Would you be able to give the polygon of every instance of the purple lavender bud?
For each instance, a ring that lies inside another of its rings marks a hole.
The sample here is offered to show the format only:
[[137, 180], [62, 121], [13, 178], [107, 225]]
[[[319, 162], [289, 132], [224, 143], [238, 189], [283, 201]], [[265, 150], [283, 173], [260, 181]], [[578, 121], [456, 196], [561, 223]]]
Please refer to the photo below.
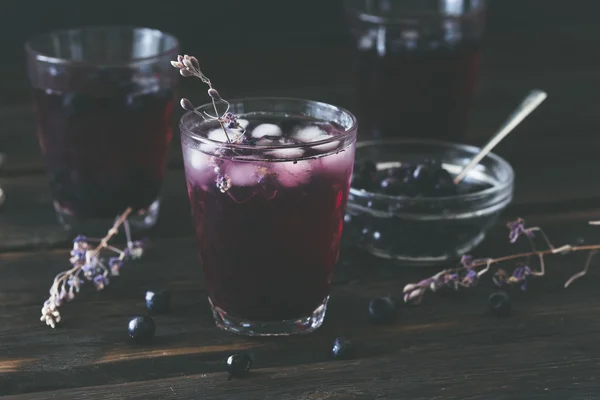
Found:
[[73, 288], [74, 290], [78, 292], [81, 284], [82, 283], [80, 279], [75, 277], [74, 277], [67, 279], [67, 286], [69, 286], [69, 288]]
[[189, 56], [190, 60], [194, 68], [195, 68], [199, 70], [200, 69], [199, 64], [199, 63], [196, 57], [192, 56]]
[[514, 277], [516, 281], [520, 281], [524, 279], [524, 268], [522, 267], [517, 267], [513, 272], [512, 276]]
[[106, 286], [110, 283], [109, 282], [108, 278], [101, 274], [98, 274], [100, 275], [96, 275], [93, 279], [93, 282], [97, 290], [102, 290]]
[[119, 275], [120, 270], [124, 264], [124, 262], [121, 258], [113, 257], [114, 258], [110, 258], [108, 262], [110, 270], [112, 275], [117, 276]]
[[73, 243], [77, 244], [80, 243], [87, 243], [88, 239], [86, 236], [82, 235], [78, 235], [73, 239]]
[[446, 286], [446, 282], [444, 278], [442, 277], [437, 278], [439, 279], [433, 279], [429, 284], [430, 289], [433, 291], [437, 291]]
[[194, 75], [192, 71], [185, 69], [180, 69], [179, 71], [181, 76], [186, 77], [190, 77]]
[[71, 263], [74, 265], [78, 264], [85, 261], [86, 255], [86, 250], [74, 249], [71, 252], [72, 260], [71, 258]]
[[466, 268], [470, 267], [473, 262], [473, 257], [470, 255], [462, 255], [460, 263], [461, 261], [462, 266]]
[[189, 69], [194, 69], [194, 66], [189, 56], [188, 55], [184, 55], [183, 62], [184, 66]]
[[463, 278], [463, 283], [468, 285], [469, 286], [475, 286], [478, 282], [478, 276], [476, 271], [472, 269], [469, 269], [465, 275], [464, 280]]
[[109, 259], [108, 263], [111, 268], [114, 266], [122, 267], [124, 263], [123, 260], [117, 257], [113, 257]]
[[221, 98], [217, 90], [213, 88], [209, 88], [211, 89], [208, 89], [208, 95], [213, 99], [217, 101], [221, 101]]
[[182, 55], [178, 55], [177, 58], [177, 62], [184, 64], [183, 63], [183, 59], [184, 59]]
[[519, 217], [517, 220], [508, 222], [507, 227], [509, 230], [509, 239], [510, 243], [515, 243], [521, 234], [525, 234], [529, 237], [533, 237], [533, 232], [526, 232], [525, 227], [525, 221]]
[[96, 269], [95, 265], [93, 263], [89, 263], [82, 266], [82, 270], [87, 278], [90, 279], [94, 273], [95, 273]]
[[184, 68], [184, 65], [181, 63], [177, 61], [172, 61], [170, 62], [173, 67], [180, 69]]
[[527, 289], [527, 280], [524, 280], [521, 285], [520, 288], [522, 291], [526, 291]]
[[137, 241], [132, 242], [129, 247], [125, 250], [125, 254], [128, 258], [133, 259], [139, 259], [143, 254], [150, 246], [150, 242], [148, 238], [144, 238]]
[[185, 110], [190, 111], [194, 111], [194, 107], [190, 100], [189, 100], [186, 98], [182, 98], [180, 101], [180, 106]]
[[524, 230], [524, 233], [530, 238], [534, 238], [535, 236], [534, 232], [532, 231]]

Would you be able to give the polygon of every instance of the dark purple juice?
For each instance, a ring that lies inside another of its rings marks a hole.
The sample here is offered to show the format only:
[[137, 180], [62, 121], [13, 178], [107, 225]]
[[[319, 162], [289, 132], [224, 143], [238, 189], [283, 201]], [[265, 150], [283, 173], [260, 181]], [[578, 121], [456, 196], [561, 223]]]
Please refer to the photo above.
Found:
[[[220, 158], [207, 155], [182, 136], [188, 190], [208, 292], [213, 305], [235, 318], [257, 321], [276, 321], [307, 317], [326, 301], [330, 292], [334, 266], [337, 261], [354, 154], [354, 144], [330, 143], [307, 150], [287, 149], [265, 153], [262, 159], [245, 160], [243, 154]], [[230, 179], [230, 187], [224, 194], [214, 182], [220, 176]], [[293, 125], [302, 123], [291, 118], [279, 126], [286, 125], [284, 131], [293, 130]], [[252, 127], [257, 121], [250, 121], [249, 131], [258, 132], [262, 127]], [[289, 143], [284, 134], [280, 141]], [[303, 132], [310, 134], [314, 132], [309, 129]]]
[[357, 51], [359, 119], [361, 123], [361, 129], [365, 134], [380, 137], [402, 137], [456, 139], [465, 134], [476, 81], [479, 62], [479, 43], [475, 41], [459, 41], [452, 43], [435, 42], [427, 43], [416, 43], [414, 47], [405, 45], [396, 47], [389, 45], [382, 52], [374, 45]]
[[55, 201], [63, 212], [80, 217], [97, 218], [112, 218], [128, 207], [138, 210], [146, 208], [157, 199], [163, 178], [169, 145], [172, 135], [172, 125], [173, 94], [171, 90], [159, 90], [141, 93], [123, 93], [118, 91], [101, 93], [87, 92], [57, 92], [49, 90], [34, 89], [34, 101], [37, 118], [37, 133], [50, 177], [52, 193]]

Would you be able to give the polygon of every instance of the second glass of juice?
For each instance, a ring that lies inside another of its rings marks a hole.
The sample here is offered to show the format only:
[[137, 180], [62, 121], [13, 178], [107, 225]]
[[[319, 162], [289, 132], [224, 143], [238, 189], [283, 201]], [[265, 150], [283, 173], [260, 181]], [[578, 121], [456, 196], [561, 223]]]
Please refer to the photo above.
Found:
[[[180, 126], [187, 186], [209, 300], [217, 326], [227, 331], [250, 336], [286, 335], [311, 332], [322, 325], [331, 288], [334, 267], [338, 259], [345, 210], [353, 167], [357, 125], [355, 117], [347, 111], [331, 105], [307, 100], [267, 98], [232, 100], [230, 109], [246, 129], [243, 143], [229, 143], [217, 121], [204, 120], [197, 113], [189, 112], [182, 118]], [[197, 109], [198, 113], [213, 112], [210, 104]]]
[[403, 137], [454, 140], [460, 139], [465, 135], [477, 79], [481, 41], [484, 28], [485, 0], [345, 0], [350, 27], [356, 42], [356, 54], [358, 117], [361, 122], [361, 134], [372, 137]]
[[178, 75], [168, 63], [178, 52], [178, 40], [173, 36], [155, 29], [118, 26], [97, 26], [50, 32], [31, 39], [26, 45], [28, 74], [32, 88], [37, 129], [37, 134], [49, 177], [55, 211], [64, 228], [77, 229], [88, 233], [90, 229], [106, 229], [115, 217], [129, 207], [134, 209], [129, 221], [134, 228], [150, 228], [157, 221], [160, 203], [159, 196], [167, 161], [168, 148], [172, 135], [172, 115], [175, 92]]

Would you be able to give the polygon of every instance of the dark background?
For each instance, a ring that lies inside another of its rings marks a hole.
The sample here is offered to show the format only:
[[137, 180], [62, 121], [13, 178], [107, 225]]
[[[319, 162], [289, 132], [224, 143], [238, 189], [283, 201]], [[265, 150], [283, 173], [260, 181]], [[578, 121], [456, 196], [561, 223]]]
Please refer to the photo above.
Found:
[[[339, 49], [350, 46], [351, 41], [346, 32], [341, 0], [261, 0], [169, 1], [107, 0], [103, 1], [61, 0], [50, 1], [32, 0], [27, 1], [3, 0], [0, 9], [0, 42], [2, 50], [1, 59], [3, 66], [21, 64], [23, 60], [23, 44], [26, 39], [49, 30], [94, 24], [125, 24], [147, 26], [171, 32], [181, 39], [183, 52], [196, 54], [201, 58], [223, 48], [231, 49], [231, 60], [203, 60], [207, 68], [228, 62], [244, 64], [236, 56], [236, 51], [254, 49], [271, 49], [272, 53], [259, 64], [264, 71], [275, 70], [281, 61], [281, 50], [287, 55], [290, 49], [314, 46]], [[509, 35], [517, 42], [526, 42], [534, 36], [542, 36], [561, 29], [565, 40], [551, 45], [560, 53], [565, 46], [581, 48], [580, 57], [596, 54], [594, 47], [586, 51], [585, 44], [572, 39], [581, 37], [598, 22], [594, 2], [589, 0], [563, 1], [528, 0], [490, 0], [486, 38]], [[287, 76], [286, 80], [293, 84], [308, 79], [304, 76]], [[519, 59], [508, 57], [502, 61], [508, 66], [519, 64]], [[295, 62], [302, 64], [310, 53], [304, 52]], [[572, 59], [574, 67], [580, 61]]]
[[[356, 111], [352, 51], [353, 42], [346, 29], [342, 0], [285, 0], [149, 1], [129, 0], [85, 1], [81, 0], [29, 1], [3, 0], [0, 7], [0, 106], [6, 107], [0, 115], [0, 151], [10, 155], [0, 175], [42, 169], [34, 128], [28, 84], [25, 74], [23, 45], [26, 39], [49, 30], [96, 24], [126, 24], [153, 27], [173, 33], [181, 40], [182, 52], [197, 56], [205, 72], [225, 98], [263, 95], [303, 97], [332, 103]], [[597, 146], [593, 145], [598, 135], [597, 111], [600, 107], [598, 88], [600, 84], [600, 54], [597, 50], [600, 3], [589, 0], [489, 0], [478, 87], [468, 134], [462, 142], [482, 145], [501, 124], [529, 90], [537, 88], [548, 91], [549, 99], [494, 151], [506, 158], [518, 172], [516, 201], [534, 202], [548, 198], [547, 185], [561, 183], [563, 191], [550, 190], [553, 199], [600, 199], [600, 187], [588, 183], [589, 172], [597, 170]], [[201, 86], [187, 81], [182, 93], [195, 101], [202, 101]], [[178, 140], [174, 140], [173, 159], [179, 159]]]

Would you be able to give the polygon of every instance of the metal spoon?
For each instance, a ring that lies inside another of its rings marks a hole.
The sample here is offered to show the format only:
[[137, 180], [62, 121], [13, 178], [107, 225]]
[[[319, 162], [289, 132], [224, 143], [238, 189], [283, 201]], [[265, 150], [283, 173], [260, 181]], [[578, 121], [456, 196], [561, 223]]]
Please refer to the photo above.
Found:
[[540, 90], [532, 90], [524, 99], [521, 103], [509, 117], [498, 131], [471, 161], [462, 170], [454, 179], [454, 183], [457, 184], [465, 178], [469, 171], [473, 168], [498, 144], [534, 110], [547, 98], [547, 93]]

